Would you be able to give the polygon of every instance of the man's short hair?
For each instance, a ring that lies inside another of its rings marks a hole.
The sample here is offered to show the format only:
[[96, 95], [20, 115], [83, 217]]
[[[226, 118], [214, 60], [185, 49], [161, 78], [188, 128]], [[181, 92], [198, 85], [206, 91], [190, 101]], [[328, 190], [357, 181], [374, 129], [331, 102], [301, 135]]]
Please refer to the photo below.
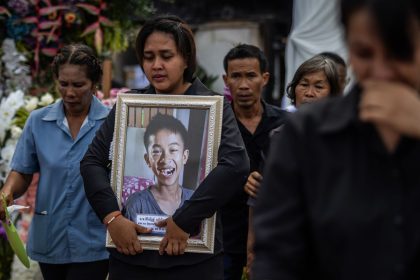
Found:
[[166, 129], [176, 134], [180, 135], [184, 145], [184, 149], [186, 149], [188, 145], [187, 142], [188, 138], [188, 134], [187, 130], [183, 124], [179, 120], [174, 117], [170, 115], [158, 113], [151, 120], [146, 128], [144, 135], [144, 144], [147, 152], [150, 141], [150, 136], [155, 135], [160, 131]]
[[223, 63], [225, 72], [227, 73], [228, 67], [228, 62], [232, 60], [239, 59], [251, 58], [255, 58], [259, 61], [261, 74], [262, 73], [264, 73], [268, 71], [268, 62], [266, 57], [262, 51], [257, 47], [253, 45], [245, 44], [239, 44], [233, 48], [228, 52], [224, 58]]

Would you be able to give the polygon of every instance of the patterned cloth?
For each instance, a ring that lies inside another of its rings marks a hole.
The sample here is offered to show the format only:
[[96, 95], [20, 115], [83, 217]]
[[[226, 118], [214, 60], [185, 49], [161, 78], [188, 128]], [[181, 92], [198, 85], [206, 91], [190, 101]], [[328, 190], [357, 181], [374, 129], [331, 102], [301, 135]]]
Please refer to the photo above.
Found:
[[147, 179], [142, 177], [132, 176], [124, 176], [123, 186], [122, 195], [122, 202], [124, 205], [126, 201], [129, 196], [134, 193], [137, 192], [141, 191], [148, 188], [149, 186], [154, 184], [153, 180]]

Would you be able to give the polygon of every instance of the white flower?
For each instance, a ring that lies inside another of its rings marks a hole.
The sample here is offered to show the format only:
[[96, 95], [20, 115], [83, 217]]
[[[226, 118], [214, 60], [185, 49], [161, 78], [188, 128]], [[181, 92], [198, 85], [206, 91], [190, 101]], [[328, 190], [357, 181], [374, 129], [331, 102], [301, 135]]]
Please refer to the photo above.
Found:
[[[18, 91], [13, 92], [6, 98], [1, 100], [0, 109], [0, 122], [7, 128], [10, 124], [18, 108], [19, 108], [24, 105], [23, 96], [23, 92], [20, 90], [16, 90]], [[5, 131], [3, 131], [1, 127], [0, 130], [0, 139], [3, 139]]]
[[18, 139], [22, 133], [23, 130], [18, 126], [14, 125], [12, 125], [10, 129], [11, 133], [11, 134], [12, 139]]
[[8, 130], [8, 123], [6, 124], [0, 117], [0, 143], [1, 145], [4, 140], [6, 133], [7, 128]]
[[1, 150], [1, 155], [2, 159], [3, 159], [8, 162], [12, 159], [16, 146], [15, 144], [9, 143]]
[[1, 69], [2, 84], [5, 85], [4, 90], [4, 94], [6, 95], [10, 94], [13, 90], [18, 88], [22, 90], [22, 91], [26, 91], [31, 85], [30, 67], [27, 62], [27, 59], [24, 54], [19, 52], [16, 48], [15, 41], [9, 38], [4, 40], [1, 49], [2, 49], [1, 64], [5, 66]]
[[25, 100], [25, 109], [29, 112], [30, 112], [37, 108], [39, 100], [37, 97], [30, 97], [30, 98]]
[[54, 102], [54, 99], [52, 95], [48, 92], [44, 94], [41, 98], [39, 103], [37, 104], [41, 106], [46, 106]]
[[7, 127], [9, 125], [13, 118], [15, 114], [15, 112], [17, 111], [10, 107], [3, 107], [5, 108], [0, 108], [0, 121], [4, 123]]
[[[24, 105], [24, 92], [21, 90], [17, 90], [13, 92], [6, 98], [6, 99], [4, 103], [5, 108], [8, 109], [16, 111], [18, 109], [22, 106]], [[1, 106], [2, 108], [3, 106], [3, 102], [2, 102]]]

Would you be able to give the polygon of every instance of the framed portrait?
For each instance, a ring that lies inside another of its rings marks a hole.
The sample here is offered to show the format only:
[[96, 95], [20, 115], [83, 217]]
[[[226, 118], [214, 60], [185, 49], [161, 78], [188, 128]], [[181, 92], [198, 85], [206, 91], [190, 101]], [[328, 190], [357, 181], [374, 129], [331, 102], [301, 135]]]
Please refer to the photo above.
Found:
[[[152, 229], [151, 234], [143, 234], [138, 236], [144, 249], [158, 250], [160, 242], [165, 234], [165, 228], [160, 228], [155, 225], [156, 221], [164, 219], [170, 216], [190, 198], [203, 180], [217, 164], [217, 155], [221, 137], [223, 106], [223, 96], [154, 95], [132, 94], [120, 94], [117, 99], [114, 138], [112, 146], [112, 159], [111, 184], [125, 217], [138, 224]], [[212, 253], [214, 248], [215, 216], [202, 221], [198, 234], [189, 237], [186, 252], [207, 253]], [[108, 232], [106, 242], [107, 247], [116, 247]]]

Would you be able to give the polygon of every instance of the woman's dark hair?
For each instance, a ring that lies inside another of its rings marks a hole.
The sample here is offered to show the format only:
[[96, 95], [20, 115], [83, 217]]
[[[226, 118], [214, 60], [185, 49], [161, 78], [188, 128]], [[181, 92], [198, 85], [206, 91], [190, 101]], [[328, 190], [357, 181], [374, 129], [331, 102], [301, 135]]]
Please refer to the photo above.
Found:
[[75, 65], [86, 66], [86, 73], [87, 77], [91, 80], [93, 84], [97, 84], [101, 81], [102, 73], [102, 67], [100, 62], [97, 58], [94, 51], [88, 46], [83, 44], [70, 44], [61, 48], [55, 57], [52, 63], [52, 70], [55, 78], [58, 78], [59, 69], [62, 65], [67, 64]]
[[339, 77], [337, 69], [334, 62], [332, 60], [321, 55], [315, 55], [315, 56], [307, 60], [301, 64], [295, 73], [291, 82], [288, 84], [286, 92], [288, 97], [290, 98], [293, 105], [296, 105], [296, 95], [295, 91], [296, 87], [301, 80], [305, 75], [317, 72], [322, 71], [324, 72], [328, 82], [330, 86], [330, 91], [329, 96], [340, 95], [340, 88]]
[[196, 54], [196, 47], [193, 33], [192, 31], [185, 21], [178, 17], [173, 15], [161, 15], [146, 21], [139, 32], [136, 39], [135, 48], [140, 65], [143, 70], [144, 49], [146, 40], [153, 32], [158, 31], [172, 35], [178, 51], [185, 60], [187, 64], [187, 67], [184, 72], [183, 77], [185, 82], [191, 82], [197, 65]]
[[413, 26], [416, 22], [420, 23], [420, 0], [341, 0], [341, 19], [347, 33], [349, 21], [353, 13], [362, 9], [367, 9], [376, 24], [377, 29], [381, 37], [386, 48], [393, 57], [406, 61], [411, 60], [414, 54], [414, 45], [417, 34], [412, 34]]
[[267, 72], [268, 70], [268, 64], [267, 59], [263, 52], [257, 47], [253, 45], [243, 44], [239, 44], [233, 48], [228, 52], [224, 58], [223, 63], [224, 69], [227, 74], [228, 67], [228, 63], [229, 61], [237, 59], [254, 58], [258, 59], [260, 65], [260, 69], [261, 73]]
[[185, 150], [188, 146], [187, 139], [188, 141], [188, 134], [187, 130], [181, 121], [170, 115], [158, 113], [150, 121], [150, 122], [146, 128], [143, 138], [144, 144], [147, 152], [150, 141], [150, 136], [155, 135], [160, 131], [166, 129], [176, 134], [180, 135], [184, 145]]

